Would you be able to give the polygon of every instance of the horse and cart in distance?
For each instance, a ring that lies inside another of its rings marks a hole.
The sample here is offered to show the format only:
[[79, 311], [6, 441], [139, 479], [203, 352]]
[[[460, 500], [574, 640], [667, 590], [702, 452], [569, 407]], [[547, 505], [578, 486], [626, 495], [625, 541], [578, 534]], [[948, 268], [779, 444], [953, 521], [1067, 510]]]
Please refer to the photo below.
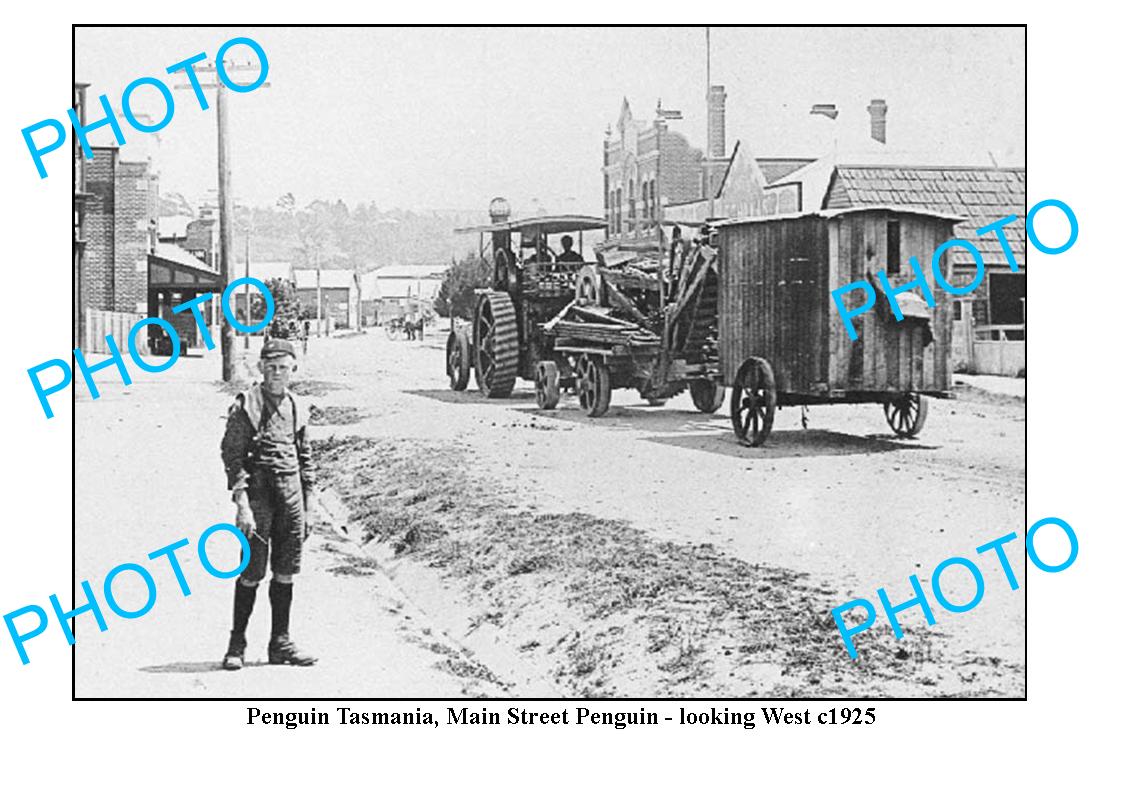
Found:
[[473, 367], [480, 390], [489, 397], [509, 397], [518, 376], [533, 381], [539, 407], [555, 409], [563, 389], [575, 392], [585, 413], [594, 418], [609, 410], [612, 389], [631, 388], [655, 406], [688, 389], [697, 410], [711, 414], [722, 407], [727, 386], [733, 391], [730, 414], [735, 436], [745, 445], [760, 446], [770, 433], [776, 409], [800, 404], [881, 403], [890, 426], [899, 437], [915, 437], [925, 423], [928, 396], [949, 397], [950, 314], [947, 301], [932, 308], [898, 298], [911, 309], [901, 323], [893, 318], [884, 295], [877, 296], [877, 312], [860, 317], [859, 340], [852, 342], [832, 311], [830, 291], [886, 267], [891, 285], [901, 285], [913, 277], [900, 266], [915, 256], [932, 284], [928, 261], [935, 247], [950, 238], [956, 218], [908, 208], [859, 208], [717, 222], [701, 226], [692, 240], [671, 224], [669, 243], [654, 252], [615, 253], [610, 266], [602, 250], [590, 261], [568, 250], [559, 254], [549, 244], [550, 237], [604, 229], [604, 220], [589, 216], [556, 216], [510, 221], [501, 216], [506, 202], [495, 200], [492, 225], [464, 230], [480, 234], [480, 253], [492, 266], [491, 288], [478, 291], [472, 326], [454, 325], [446, 346], [446, 369], [452, 389], [465, 390]]

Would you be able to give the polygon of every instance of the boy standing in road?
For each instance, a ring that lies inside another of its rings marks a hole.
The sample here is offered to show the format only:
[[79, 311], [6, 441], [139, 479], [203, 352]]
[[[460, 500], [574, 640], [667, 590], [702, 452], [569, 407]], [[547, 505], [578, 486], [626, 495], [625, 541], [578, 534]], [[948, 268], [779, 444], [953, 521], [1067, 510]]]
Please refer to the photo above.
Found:
[[246, 643], [245, 632], [255, 601], [258, 584], [266, 578], [267, 565], [273, 570], [268, 592], [272, 610], [272, 631], [268, 651], [269, 664], [313, 665], [317, 658], [299, 651], [289, 638], [289, 619], [293, 590], [293, 576], [299, 572], [302, 545], [306, 534], [305, 515], [315, 479], [306, 432], [306, 414], [287, 386], [297, 366], [294, 343], [286, 339], [271, 338], [263, 345], [258, 366], [264, 382], [240, 394], [230, 408], [220, 450], [236, 510], [236, 524], [250, 541], [250, 561], [235, 583], [233, 626], [222, 667], [233, 670], [243, 667]]

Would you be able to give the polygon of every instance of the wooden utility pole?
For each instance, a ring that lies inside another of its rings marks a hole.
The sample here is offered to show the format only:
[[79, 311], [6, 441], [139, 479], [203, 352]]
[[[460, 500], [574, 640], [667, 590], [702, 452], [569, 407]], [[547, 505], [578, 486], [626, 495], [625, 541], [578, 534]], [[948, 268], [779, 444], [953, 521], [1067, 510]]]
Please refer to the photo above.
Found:
[[[232, 255], [232, 237], [233, 199], [230, 186], [230, 151], [226, 102], [226, 89], [221, 80], [216, 80], [217, 145], [219, 221], [219, 271], [222, 276], [220, 282], [224, 292], [227, 285], [237, 278], [234, 268], [235, 264]], [[235, 380], [236, 353], [234, 328], [224, 317], [221, 331], [222, 377], [224, 383]]]
[[[215, 89], [216, 97], [219, 224], [219, 289], [224, 292], [228, 284], [237, 279], [233, 251], [233, 199], [230, 182], [230, 149], [228, 129], [227, 88], [217, 76], [217, 67], [212, 61], [195, 67], [195, 71], [202, 73], [216, 73], [216, 79], [213, 83], [199, 84], [202, 89]], [[222, 318], [221, 342], [222, 364], [222, 379], [226, 382], [234, 381], [237, 356], [235, 331], [219, 308], [216, 314]], [[260, 65], [250, 64], [236, 64], [231, 61], [223, 61], [224, 73], [240, 71], [260, 70]], [[189, 84], [174, 86], [179, 90], [195, 89]], [[269, 87], [269, 83], [265, 82], [257, 88]], [[248, 306], [246, 325], [250, 325]]]
[[321, 282], [321, 268], [319, 248], [318, 247], [315, 253], [316, 275], [316, 292], [317, 314], [317, 337], [324, 336], [322, 313], [323, 304]]
[[[247, 228], [246, 234], [245, 247], [245, 277], [248, 279], [250, 275], [250, 241], [252, 225]], [[248, 282], [244, 286], [244, 290], [243, 294], [246, 310], [246, 325], [253, 325], [251, 306], [251, 300], [249, 292], [249, 286]], [[250, 344], [249, 335], [244, 335], [244, 349], [248, 350]]]

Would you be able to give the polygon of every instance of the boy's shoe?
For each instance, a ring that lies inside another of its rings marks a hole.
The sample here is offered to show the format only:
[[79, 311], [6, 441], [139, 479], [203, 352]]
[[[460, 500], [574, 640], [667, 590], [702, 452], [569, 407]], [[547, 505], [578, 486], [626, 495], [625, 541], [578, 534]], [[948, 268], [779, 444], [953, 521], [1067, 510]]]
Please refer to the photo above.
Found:
[[222, 664], [223, 669], [230, 670], [238, 670], [242, 668], [244, 664], [244, 658], [246, 643], [244, 636], [237, 636], [232, 632], [227, 651], [224, 657]]
[[299, 651], [287, 635], [270, 640], [268, 651], [268, 662], [273, 665], [282, 664], [288, 664], [296, 666], [313, 666], [317, 661], [316, 657]]

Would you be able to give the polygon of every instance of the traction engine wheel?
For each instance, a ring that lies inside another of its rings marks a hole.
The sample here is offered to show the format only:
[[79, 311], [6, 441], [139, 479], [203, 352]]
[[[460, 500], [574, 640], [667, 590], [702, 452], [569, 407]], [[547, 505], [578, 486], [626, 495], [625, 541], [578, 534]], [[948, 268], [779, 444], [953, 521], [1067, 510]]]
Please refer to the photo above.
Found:
[[471, 349], [467, 331], [463, 326], [454, 328], [450, 333], [446, 345], [446, 371], [449, 378], [450, 388], [455, 391], [462, 391], [468, 386], [471, 370]]
[[583, 354], [577, 362], [575, 390], [578, 396], [581, 406], [589, 417], [600, 417], [608, 410], [611, 398], [611, 389], [610, 374], [607, 366], [602, 359]]
[[514, 306], [509, 296], [500, 292], [490, 291], [481, 295], [477, 303], [474, 320], [475, 358], [476, 380], [481, 391], [489, 398], [508, 398], [514, 386], [518, 370], [519, 347], [517, 320]]
[[922, 429], [926, 420], [928, 409], [928, 401], [927, 397], [914, 393], [908, 393], [893, 401], [884, 403], [884, 410], [886, 418], [890, 426], [898, 437], [907, 438], [915, 437]]
[[734, 380], [731, 405], [731, 418], [735, 435], [741, 443], [753, 447], [761, 446], [770, 433], [774, 418], [776, 405], [776, 391], [774, 375], [769, 363], [763, 358], [749, 357], [741, 365]]
[[712, 414], [718, 411], [723, 406], [725, 395], [725, 387], [714, 382], [702, 379], [691, 381], [689, 385], [692, 400], [696, 408], [703, 413]]
[[555, 409], [560, 399], [560, 388], [558, 367], [555, 362], [545, 361], [539, 361], [535, 370], [535, 388], [537, 404], [543, 410]]

